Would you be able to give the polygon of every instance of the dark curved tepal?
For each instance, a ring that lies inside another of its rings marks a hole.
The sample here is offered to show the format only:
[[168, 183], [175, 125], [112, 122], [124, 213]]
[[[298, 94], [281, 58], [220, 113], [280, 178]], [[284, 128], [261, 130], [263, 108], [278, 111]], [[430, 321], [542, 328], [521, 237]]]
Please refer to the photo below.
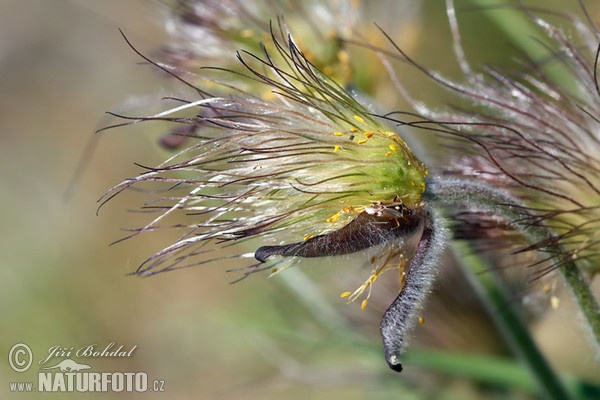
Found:
[[430, 287], [437, 258], [434, 254], [441, 249], [435, 225], [435, 220], [430, 212], [422, 205], [411, 208], [396, 203], [388, 205], [377, 205], [362, 212], [353, 220], [345, 226], [331, 233], [320, 235], [304, 241], [285, 245], [260, 247], [255, 253], [255, 258], [263, 263], [273, 255], [305, 257], [319, 257], [349, 254], [392, 241], [406, 241], [414, 235], [420, 234], [416, 251], [406, 272], [404, 283], [399, 294], [384, 314], [380, 326], [385, 359], [391, 369], [400, 373], [403, 368], [399, 357], [405, 347], [405, 335], [414, 324], [418, 310]]
[[412, 234], [420, 227], [423, 214], [423, 207], [408, 208], [398, 203], [382, 206], [376, 212], [363, 211], [353, 220], [343, 227], [333, 232], [313, 237], [304, 241], [285, 245], [273, 246], [263, 246], [256, 250], [255, 257], [259, 262], [265, 262], [270, 257], [275, 255], [305, 257], [318, 257], [335, 256], [349, 254], [391, 241], [404, 238]]
[[395, 371], [402, 372], [402, 366], [400, 362], [400, 357], [406, 346], [405, 335], [415, 324], [418, 319], [418, 313], [425, 299], [429, 292], [439, 264], [440, 257], [444, 250], [445, 234], [439, 218], [437, 214], [433, 214], [427, 210], [423, 213], [424, 223], [424, 229], [416, 250], [405, 273], [404, 283], [398, 295], [384, 314], [380, 324], [380, 328], [385, 358], [390, 368]]

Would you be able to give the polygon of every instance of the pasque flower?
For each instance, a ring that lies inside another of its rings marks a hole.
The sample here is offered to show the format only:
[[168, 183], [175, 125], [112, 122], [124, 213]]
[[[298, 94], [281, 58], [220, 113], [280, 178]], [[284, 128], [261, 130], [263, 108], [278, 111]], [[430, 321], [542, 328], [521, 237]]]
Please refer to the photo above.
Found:
[[[350, 78], [350, 70], [348, 56], [343, 49], [342, 38], [350, 36], [357, 19], [359, 8], [358, 3], [346, 0], [334, 1], [326, 4], [317, 0], [311, 0], [300, 2], [276, 2], [266, 1], [244, 2], [234, 0], [180, 1], [170, 8], [167, 14], [166, 28], [173, 38], [170, 43], [160, 49], [158, 56], [172, 67], [178, 67], [188, 72], [195, 71], [208, 65], [239, 70], [241, 66], [235, 58], [235, 52], [241, 50], [249, 51], [255, 54], [261, 51], [261, 43], [269, 43], [269, 28], [270, 20], [282, 15], [286, 18], [280, 22], [293, 32], [303, 50], [304, 56], [329, 76], [335, 77], [338, 82], [346, 83]], [[302, 45], [310, 42], [310, 46]]]
[[[405, 335], [414, 322], [431, 285], [448, 236], [437, 208], [471, 211], [473, 227], [493, 214], [505, 223], [490, 236], [503, 235], [508, 226], [530, 241], [525, 249], [545, 252], [549, 268], [567, 268], [578, 280], [580, 269], [591, 271], [597, 268], [600, 188], [597, 125], [600, 115], [595, 67], [597, 34], [592, 25], [572, 20], [584, 47], [570, 43], [563, 34], [537, 17], [532, 17], [557, 44], [556, 59], [572, 74], [574, 92], [562, 88], [534, 62], [517, 76], [490, 69], [476, 75], [461, 58], [467, 82], [454, 83], [415, 63], [390, 39], [396, 53], [364, 43], [392, 71], [391, 82], [400, 82], [385, 59], [408, 60], [446, 88], [473, 103], [473, 107], [439, 111], [414, 100], [417, 113], [411, 120], [398, 113], [382, 114], [369, 99], [348, 89], [352, 82], [344, 40], [345, 27], [322, 37], [334, 45], [318, 46], [318, 51], [305, 51], [287, 16], [265, 22], [262, 9], [233, 2], [185, 3], [179, 8], [183, 26], [173, 25], [177, 37], [206, 37], [205, 45], [167, 49], [164, 53], [174, 68], [145, 59], [182, 83], [192, 92], [168, 99], [172, 104], [165, 111], [147, 117], [127, 117], [131, 122], [168, 121], [176, 126], [173, 132], [187, 139], [186, 145], [161, 165], [146, 168], [139, 176], [125, 180], [107, 193], [106, 200], [128, 188], [149, 185], [164, 192], [144, 205], [147, 210], [156, 212], [156, 217], [133, 235], [169, 226], [184, 232], [174, 243], [143, 262], [136, 274], [147, 275], [214, 262], [239, 263], [243, 276], [262, 270], [277, 272], [305, 258], [359, 254], [372, 269], [364, 284], [341, 295], [352, 301], [360, 298], [364, 309], [374, 283], [387, 269], [401, 272], [401, 292], [383, 316], [381, 327], [385, 357], [391, 369], [401, 370], [400, 355], [405, 347]], [[433, 174], [413, 153], [399, 133], [398, 124], [439, 132], [462, 141], [446, 156], [428, 163]], [[301, 12], [321, 14], [322, 4], [312, 2]], [[246, 26], [226, 16], [249, 15]], [[236, 64], [222, 51], [238, 48]], [[346, 3], [344, 10], [359, 12]], [[596, 302], [590, 297], [590, 313]]]
[[[179, 221], [175, 227], [188, 229], [178, 240], [146, 261], [136, 272], [143, 276], [226, 258], [254, 258], [259, 261], [245, 268], [246, 274], [265, 269], [275, 270], [301, 258], [343, 255], [380, 246], [366, 260], [372, 267], [372, 273], [358, 289], [341, 294], [353, 301], [367, 291], [362, 307], [366, 306], [372, 285], [381, 273], [388, 269], [406, 269], [412, 253], [425, 251], [414, 246], [424, 237], [431, 238], [431, 213], [423, 209], [422, 196], [426, 186], [427, 169], [386, 121], [358, 101], [356, 97], [315, 67], [299, 49], [280, 19], [271, 30], [270, 42], [262, 45], [262, 54], [237, 53], [245, 72], [220, 69], [206, 72], [213, 75], [210, 81], [211, 91], [194, 85], [196, 99], [175, 99], [179, 104], [157, 115], [133, 119], [137, 121], [166, 120], [185, 127], [189, 145], [165, 162], [117, 185], [107, 194], [109, 198], [130, 187], [151, 183], [156, 187], [162, 185], [166, 194], [147, 203], [145, 207], [158, 212], [158, 217], [133, 234], [162, 228], [174, 214], [186, 214], [185, 222]], [[388, 318], [384, 326], [384, 337], [398, 336], [408, 325], [406, 318], [413, 314], [414, 305], [403, 305], [402, 318]], [[254, 254], [237, 251], [237, 256], [221, 256], [223, 249], [233, 245], [239, 246], [250, 240], [261, 245]], [[411, 289], [412, 303], [424, 296], [430, 279], [414, 283], [424, 287]], [[398, 343], [391, 343], [388, 360], [397, 368]], [[231, 79], [251, 82], [252, 93], [232, 86]], [[404, 292], [409, 291], [411, 280], [406, 279]], [[155, 64], [170, 73], [169, 69]]]
[[[600, 230], [600, 156], [600, 137], [597, 132], [600, 109], [597, 70], [598, 33], [591, 23], [574, 19], [568, 20], [572, 29], [568, 32], [563, 32], [540, 17], [532, 15], [530, 20], [544, 30], [554, 49], [546, 66], [528, 59], [518, 71], [489, 67], [475, 74], [464, 63], [466, 80], [462, 82], [439, 81], [448, 89], [470, 105], [452, 111], [421, 108], [422, 114], [438, 123], [440, 129], [461, 140], [461, 146], [455, 146], [452, 163], [444, 171], [445, 175], [473, 179], [506, 189], [527, 206], [527, 222], [533, 226], [544, 225], [551, 229], [553, 235], [534, 245], [534, 249], [544, 249], [556, 244], [561, 253], [548, 255], [554, 261], [550, 268], [560, 267], [568, 260], [575, 260], [580, 267], [591, 272], [597, 271], [599, 266], [600, 242], [595, 238]], [[549, 75], [551, 66], [559, 67], [553, 75]]]

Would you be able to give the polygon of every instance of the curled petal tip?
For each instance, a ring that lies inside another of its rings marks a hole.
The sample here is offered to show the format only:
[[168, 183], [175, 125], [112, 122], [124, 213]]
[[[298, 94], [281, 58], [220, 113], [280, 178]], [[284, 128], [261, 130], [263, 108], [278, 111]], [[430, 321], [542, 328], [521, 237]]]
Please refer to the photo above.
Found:
[[403, 368], [401, 362], [400, 364], [399, 357], [396, 355], [392, 355], [387, 358], [387, 360], [388, 366], [393, 370], [397, 372], [402, 372]]

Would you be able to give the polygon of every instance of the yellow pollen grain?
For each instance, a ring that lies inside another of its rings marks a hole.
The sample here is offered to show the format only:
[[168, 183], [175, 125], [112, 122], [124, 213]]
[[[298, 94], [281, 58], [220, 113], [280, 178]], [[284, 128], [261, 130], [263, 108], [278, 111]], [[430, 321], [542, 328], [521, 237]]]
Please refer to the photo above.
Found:
[[252, 38], [254, 35], [254, 31], [250, 29], [245, 29], [240, 32], [240, 36], [244, 38]]
[[333, 215], [327, 219], [327, 222], [333, 222], [337, 221], [340, 215], [340, 213], [337, 213]]
[[357, 142], [359, 145], [362, 144], [363, 144], [367, 142], [367, 139], [362, 139]]
[[391, 144], [388, 146], [391, 151], [397, 151], [398, 147], [396, 145], [392, 144]]
[[361, 306], [361, 310], [363, 310], [367, 307], [368, 303], [368, 300], [366, 299], [362, 301]]
[[[352, 129], [351, 127], [351, 131], [355, 133], [358, 132], [358, 129], [353, 127]], [[355, 118], [357, 118], [356, 116]]]
[[267, 101], [271, 101], [277, 99], [277, 95], [273, 92], [272, 91], [268, 91], [264, 93], [262, 97], [263, 97], [263, 100]]
[[371, 138], [374, 134], [374, 132], [372, 131], [368, 131], [364, 133], [364, 134], [367, 139]]
[[354, 119], [358, 122], [360, 123], [364, 123], [364, 119], [357, 115], [354, 115]]
[[344, 292], [339, 296], [342, 298], [346, 298], [350, 296], [351, 294], [351, 292], [347, 291], [345, 292]]
[[342, 136], [343, 136], [343, 132], [337, 131], [333, 133], [334, 135], [339, 137]]
[[334, 148], [334, 152], [338, 152], [340, 150], [340, 146], [338, 145], [337, 144]]
[[393, 153], [390, 151], [389, 151], [385, 153], [385, 157], [390, 157]]

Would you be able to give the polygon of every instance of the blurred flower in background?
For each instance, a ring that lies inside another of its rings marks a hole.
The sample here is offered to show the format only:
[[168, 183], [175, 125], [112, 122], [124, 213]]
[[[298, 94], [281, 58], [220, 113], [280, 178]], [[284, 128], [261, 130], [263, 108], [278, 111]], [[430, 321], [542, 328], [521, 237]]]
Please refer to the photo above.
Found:
[[[575, 14], [559, 13], [548, 10], [529, 10], [525, 8], [522, 12], [529, 12], [530, 21], [544, 32], [547, 52], [543, 60], [530, 59], [525, 55], [519, 61], [519, 68], [497, 67], [489, 66], [473, 69], [463, 57], [462, 52], [458, 54], [465, 79], [460, 81], [445, 80], [429, 72], [435, 80], [458, 98], [453, 103], [459, 105], [450, 109], [417, 107], [421, 114], [438, 123], [441, 131], [458, 138], [449, 159], [441, 162], [444, 175], [489, 182], [493, 186], [504, 187], [527, 205], [529, 215], [527, 223], [533, 226], [538, 224], [547, 226], [554, 232], [546, 241], [532, 245], [535, 250], [545, 249], [555, 244], [562, 254], [547, 254], [548, 259], [553, 261], [547, 269], [562, 267], [569, 260], [575, 260], [579, 267], [593, 274], [597, 271], [600, 242], [595, 238], [600, 230], [598, 208], [600, 203], [599, 174], [600, 138], [598, 134], [598, 123], [600, 116], [597, 68], [599, 42], [597, 29], [588, 13], [578, 18]], [[561, 24], [556, 27], [547, 17]], [[455, 41], [460, 40], [457, 30]], [[475, 232], [474, 237], [485, 232]], [[579, 13], [587, 13], [584, 7]], [[537, 270], [542, 274], [548, 270]]]
[[[437, 213], [441, 209], [455, 238], [486, 247], [505, 258], [516, 249], [522, 270], [535, 279], [560, 270], [582, 311], [592, 343], [600, 339], [599, 311], [589, 283], [598, 267], [598, 150], [598, 82], [596, 71], [598, 32], [584, 6], [577, 16], [515, 5], [505, 6], [505, 25], [519, 15], [519, 26], [541, 26], [551, 52], [542, 60], [526, 50], [518, 69], [474, 68], [466, 61], [453, 2], [446, 2], [455, 53], [463, 78], [451, 81], [408, 56], [411, 46], [399, 42], [401, 23], [395, 28], [364, 23], [365, 16], [385, 15], [392, 3], [326, 2], [311, 1], [296, 5], [280, 2], [184, 1], [173, 4], [166, 25], [174, 40], [156, 53], [157, 60], [137, 53], [183, 89], [165, 99], [166, 107], [155, 114], [139, 117], [114, 115], [127, 120], [123, 124], [160, 121], [174, 125], [161, 143], [175, 153], [158, 166], [144, 166], [141, 174], [110, 189], [104, 202], [129, 188], [153, 193], [142, 209], [155, 215], [145, 227], [133, 230], [131, 236], [166, 228], [181, 232], [172, 243], [143, 263], [136, 273], [146, 275], [216, 262], [245, 275], [265, 270], [275, 273], [306, 258], [349, 255], [371, 269], [354, 289], [342, 292], [342, 297], [361, 301], [365, 309], [373, 286], [383, 272], [396, 269], [401, 291], [384, 315], [382, 330], [388, 363], [394, 368], [388, 353], [390, 335], [404, 347], [404, 334], [413, 325], [404, 319], [417, 320], [437, 268], [448, 262], [442, 253], [445, 229]], [[472, 279], [511, 350], [525, 361], [547, 397], [562, 398], [575, 390], [564, 385], [529, 337], [520, 311], [506, 305], [511, 295], [496, 295], [512, 285], [503, 277], [496, 278], [501, 263], [478, 253], [479, 271], [467, 255], [458, 262], [468, 274], [493, 269], [494, 279]], [[411, 65], [450, 94], [447, 106], [430, 105], [404, 84], [398, 63]], [[419, 7], [415, 4], [394, 9], [394, 15], [415, 15]], [[390, 87], [414, 109], [405, 112], [399, 100], [389, 98]], [[312, 285], [303, 287], [294, 282], [300, 297], [306, 297]], [[417, 157], [407, 142], [416, 141], [423, 156]], [[434, 369], [446, 361], [442, 355], [430, 362]], [[476, 11], [488, 15], [499, 11], [484, 7]], [[484, 361], [481, 368], [498, 366]], [[553, 292], [551, 306], [558, 306]], [[558, 73], [548, 67], [559, 64]], [[352, 274], [340, 269], [335, 274]]]

